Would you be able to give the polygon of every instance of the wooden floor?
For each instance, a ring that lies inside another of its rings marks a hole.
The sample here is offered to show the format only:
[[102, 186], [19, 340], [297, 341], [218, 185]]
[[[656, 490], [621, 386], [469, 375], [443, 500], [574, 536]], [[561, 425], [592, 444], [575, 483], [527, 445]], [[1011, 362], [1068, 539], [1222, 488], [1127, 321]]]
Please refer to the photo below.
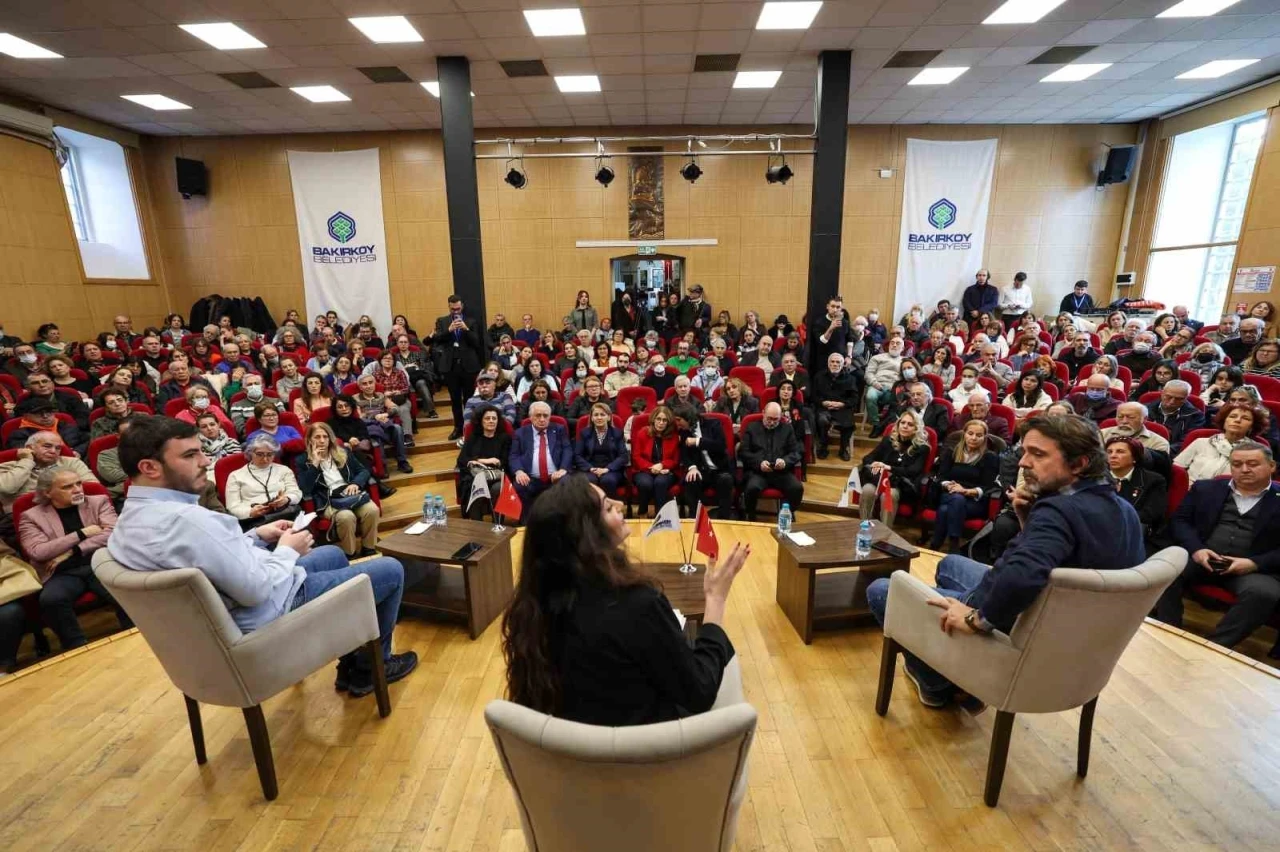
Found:
[[[774, 545], [764, 526], [718, 525], [721, 541], [747, 540], [756, 552], [732, 592], [726, 626], [741, 659], [747, 698], [759, 711], [759, 728], [750, 759], [750, 789], [738, 825], [738, 850], [1036, 849], [1275, 850], [1280, 832], [1280, 678], [1267, 668], [1149, 623], [1141, 629], [1099, 701], [1090, 777], [1074, 777], [1077, 712], [1018, 718], [1001, 803], [994, 811], [980, 801], [992, 716], [926, 710], [901, 675], [886, 719], [872, 711], [881, 638], [875, 629], [823, 635], [806, 648], [774, 603]], [[340, 698], [332, 689], [332, 669], [321, 672], [266, 703], [280, 783], [279, 800], [267, 804], [260, 792], [241, 715], [236, 709], [204, 708], [209, 763], [196, 766], [181, 699], [138, 634], [125, 632], [0, 682], [0, 850], [523, 850], [517, 813], [480, 713], [503, 690], [497, 623], [472, 643], [461, 627], [406, 619], [396, 630], [396, 648], [417, 650], [423, 665], [393, 689], [394, 713], [379, 721], [373, 699]], [[638, 558], [673, 558], [674, 535], [634, 542]], [[917, 573], [929, 580], [935, 560], [917, 559]]]

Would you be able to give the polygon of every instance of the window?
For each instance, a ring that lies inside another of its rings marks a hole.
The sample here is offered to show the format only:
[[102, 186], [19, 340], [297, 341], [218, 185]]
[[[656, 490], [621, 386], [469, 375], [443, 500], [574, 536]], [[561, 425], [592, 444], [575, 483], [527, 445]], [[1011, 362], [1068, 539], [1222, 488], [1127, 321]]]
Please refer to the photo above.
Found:
[[1152, 247], [1147, 268], [1145, 296], [1168, 305], [1187, 304], [1192, 315], [1213, 322], [1222, 312], [1232, 280], [1237, 241], [1240, 234], [1255, 165], [1266, 130], [1266, 114], [1258, 113], [1174, 136], [1161, 197]]
[[55, 127], [55, 133], [71, 154], [61, 173], [86, 278], [105, 280], [147, 280], [150, 276], [127, 157], [123, 147], [115, 141], [63, 127]]
[[79, 172], [75, 148], [66, 147], [67, 159], [60, 171], [75, 234], [79, 242], [90, 242], [90, 232], [87, 218], [82, 200], [82, 183]]

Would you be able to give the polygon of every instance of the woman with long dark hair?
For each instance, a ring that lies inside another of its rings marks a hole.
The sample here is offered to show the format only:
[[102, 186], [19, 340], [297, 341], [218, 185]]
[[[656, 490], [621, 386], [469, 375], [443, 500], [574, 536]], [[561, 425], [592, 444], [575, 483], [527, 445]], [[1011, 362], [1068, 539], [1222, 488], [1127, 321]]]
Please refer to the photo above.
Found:
[[670, 605], [655, 581], [629, 562], [622, 544], [629, 532], [621, 506], [581, 476], [574, 474], [545, 492], [531, 508], [526, 527], [519, 581], [502, 624], [503, 651], [507, 666], [507, 698], [542, 713], [588, 724], [615, 726], [656, 723], [705, 712], [717, 704], [740, 701], [737, 665], [727, 670], [735, 650], [721, 626], [729, 590], [751, 551], [738, 543], [719, 564], [711, 559], [704, 574], [705, 612], [694, 646], [688, 644]]

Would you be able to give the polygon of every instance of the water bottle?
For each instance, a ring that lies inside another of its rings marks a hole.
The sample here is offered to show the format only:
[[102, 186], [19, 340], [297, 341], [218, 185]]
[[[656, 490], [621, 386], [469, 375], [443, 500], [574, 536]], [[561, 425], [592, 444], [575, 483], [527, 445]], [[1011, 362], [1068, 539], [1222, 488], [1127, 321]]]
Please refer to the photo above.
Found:
[[867, 558], [871, 555], [872, 535], [872, 524], [870, 520], [863, 520], [860, 524], [856, 540], [856, 558], [861, 559]]
[[429, 526], [433, 524], [435, 519], [434, 512], [434, 497], [430, 494], [425, 494], [422, 505], [422, 522]]
[[443, 496], [436, 496], [437, 524], [443, 527], [447, 526], [448, 522], [448, 518], [447, 507]]
[[792, 524], [792, 513], [789, 504], [784, 503], [778, 514], [777, 527], [779, 536], [785, 536], [789, 534]]

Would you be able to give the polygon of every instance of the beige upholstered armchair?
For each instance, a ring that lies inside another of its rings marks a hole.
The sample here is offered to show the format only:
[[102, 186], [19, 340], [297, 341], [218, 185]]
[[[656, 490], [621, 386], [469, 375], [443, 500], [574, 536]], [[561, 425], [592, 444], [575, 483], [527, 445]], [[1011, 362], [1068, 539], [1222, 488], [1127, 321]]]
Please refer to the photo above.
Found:
[[241, 632], [208, 578], [195, 567], [160, 571], [133, 571], [113, 559], [105, 547], [94, 554], [93, 571], [135, 623], [175, 686], [184, 693], [197, 762], [204, 765], [206, 758], [199, 702], [242, 708], [265, 798], [274, 801], [278, 792], [270, 741], [261, 703], [339, 657], [364, 645], [373, 658], [375, 689], [380, 716], [391, 713], [372, 588], [368, 576], [355, 577], [317, 599], [248, 634]]
[[[607, 849], [611, 852], [727, 852], [733, 845], [738, 814], [746, 793], [746, 765], [758, 715], [750, 704], [718, 701], [711, 711], [675, 721], [630, 727], [601, 727], [558, 719], [507, 701], [491, 701], [484, 712], [504, 770], [516, 796], [527, 846], [533, 852], [578, 852]], [[732, 676], [739, 677], [735, 657]]]
[[1054, 569], [1049, 584], [1030, 607], [1019, 616], [1010, 635], [996, 632], [988, 636], [943, 633], [939, 628], [940, 610], [926, 603], [939, 595], [933, 588], [903, 571], [892, 574], [887, 606], [876, 713], [886, 715], [899, 651], [909, 651], [957, 686], [997, 710], [989, 757], [984, 802], [993, 808], [998, 802], [1015, 714], [1059, 712], [1083, 705], [1079, 734], [1077, 775], [1087, 775], [1092, 723], [1098, 695], [1108, 681], [1119, 658], [1162, 592], [1185, 569], [1187, 551], [1173, 546], [1159, 552], [1135, 568], [1122, 570]]

